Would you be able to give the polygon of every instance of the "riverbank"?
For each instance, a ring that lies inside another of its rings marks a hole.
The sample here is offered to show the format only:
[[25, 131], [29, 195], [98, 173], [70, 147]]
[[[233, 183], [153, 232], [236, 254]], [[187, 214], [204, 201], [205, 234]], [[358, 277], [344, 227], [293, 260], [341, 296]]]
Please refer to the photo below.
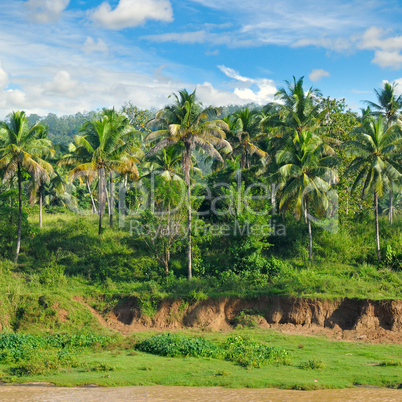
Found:
[[107, 400], [120, 401], [141, 401], [160, 400], [183, 401], [242, 401], [246, 400], [250, 402], [271, 401], [323, 401], [330, 402], [358, 400], [371, 401], [400, 401], [402, 391], [398, 390], [379, 388], [366, 388], [362, 387], [339, 390], [326, 390], [304, 391], [269, 389], [243, 389], [205, 388], [173, 387], [158, 386], [146, 387], [102, 388], [95, 387], [63, 388], [40, 384], [26, 384], [19, 386], [0, 386], [0, 399], [18, 401], [41, 401], [45, 400], [60, 401], [83, 401], [87, 402]]
[[[320, 389], [350, 388], [357, 385], [398, 388], [402, 387], [401, 375], [402, 371], [402, 344], [371, 344], [359, 342], [341, 342], [313, 336], [288, 335], [272, 329], [246, 328], [223, 332], [195, 330], [179, 331], [174, 333], [192, 339], [201, 338], [221, 349], [232, 338], [252, 340], [256, 346], [261, 345], [280, 350], [285, 359], [281, 361], [272, 360], [245, 366], [243, 361], [236, 358], [229, 360], [224, 355], [213, 357], [195, 357], [189, 356], [177, 357], [152, 354], [139, 350], [137, 346], [143, 341], [153, 336], [167, 331], [150, 331], [137, 333], [126, 336], [116, 333], [109, 339], [88, 337], [59, 340], [45, 343], [39, 340], [25, 340], [25, 345], [39, 345], [34, 348], [28, 347], [26, 358], [13, 350], [9, 350], [0, 364], [1, 381], [8, 383], [47, 382], [61, 386], [81, 386], [92, 384], [109, 387], [124, 386], [151, 386], [155, 385], [176, 386], [241, 388], [273, 388], [307, 390]], [[246, 351], [252, 359], [252, 350], [246, 345]]]

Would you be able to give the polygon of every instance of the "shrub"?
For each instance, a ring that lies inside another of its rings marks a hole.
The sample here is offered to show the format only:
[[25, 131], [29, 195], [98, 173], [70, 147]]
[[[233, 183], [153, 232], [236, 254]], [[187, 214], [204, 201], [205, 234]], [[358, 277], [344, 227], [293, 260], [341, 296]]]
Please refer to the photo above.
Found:
[[300, 365], [300, 368], [304, 369], [321, 370], [325, 368], [325, 365], [322, 360], [321, 360], [314, 358], [314, 359], [304, 362], [303, 361]]
[[163, 356], [176, 357], [184, 356], [203, 357], [218, 357], [220, 350], [216, 345], [206, 339], [198, 337], [194, 338], [190, 338], [180, 335], [167, 333], [169, 334], [155, 335], [143, 341], [137, 345], [137, 349], [141, 351]]
[[226, 353], [226, 359], [236, 362], [245, 367], [261, 367], [269, 363], [288, 364], [289, 362], [289, 355], [287, 351], [280, 347], [270, 347], [254, 341], [250, 339], [238, 336], [228, 338], [224, 346]]

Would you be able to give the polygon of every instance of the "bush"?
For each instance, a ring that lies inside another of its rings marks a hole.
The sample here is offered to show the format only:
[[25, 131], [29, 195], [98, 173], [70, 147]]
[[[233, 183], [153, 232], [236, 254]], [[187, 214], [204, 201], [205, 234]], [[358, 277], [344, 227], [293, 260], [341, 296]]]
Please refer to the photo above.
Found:
[[141, 351], [163, 356], [176, 357], [186, 356], [199, 357], [217, 357], [220, 352], [219, 348], [211, 342], [203, 338], [198, 337], [194, 338], [190, 338], [180, 335], [167, 333], [169, 334], [156, 335], [143, 341], [137, 345], [137, 349]]
[[314, 359], [304, 362], [303, 361], [300, 365], [300, 368], [310, 370], [308, 369], [315, 370], [321, 370], [325, 368], [325, 365], [322, 360], [319, 360], [315, 358]]
[[163, 356], [176, 357], [188, 356], [197, 357], [223, 358], [230, 361], [236, 362], [242, 366], [251, 368], [254, 367], [260, 367], [270, 363], [285, 364], [289, 364], [289, 354], [283, 348], [277, 347], [270, 347], [246, 338], [239, 336], [228, 338], [223, 347], [218, 347], [213, 343], [203, 338], [190, 338], [180, 335], [167, 333], [150, 337], [137, 345], [137, 349], [144, 352], [155, 354]]
[[287, 351], [280, 347], [270, 347], [254, 341], [250, 339], [238, 336], [228, 338], [224, 346], [226, 353], [226, 359], [236, 362], [245, 367], [261, 367], [270, 363], [285, 364], [289, 364], [289, 355]]

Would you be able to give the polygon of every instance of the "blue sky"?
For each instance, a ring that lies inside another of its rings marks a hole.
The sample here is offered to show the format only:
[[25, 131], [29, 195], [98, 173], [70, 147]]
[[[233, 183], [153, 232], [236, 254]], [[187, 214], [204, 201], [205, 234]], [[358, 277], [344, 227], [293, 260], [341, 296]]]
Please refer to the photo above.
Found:
[[398, 89], [402, 91], [402, 2], [394, 0], [336, 0], [326, 3], [316, 0], [253, 1], [235, 0], [110, 0], [105, 2], [92, 0], [8, 0], [0, 12], [0, 118], [17, 109], [42, 115], [52, 112], [61, 115], [114, 106], [118, 107], [129, 101], [142, 108], [162, 107], [169, 102], [168, 96], [176, 90], [197, 88], [198, 95], [205, 105], [245, 104], [249, 102], [265, 104], [272, 100], [277, 89], [285, 85], [283, 81], [304, 76], [306, 89], [311, 86], [319, 88], [326, 97], [345, 98], [354, 111], [363, 106], [361, 100], [375, 100], [372, 89], [381, 87], [384, 80], [399, 83]]

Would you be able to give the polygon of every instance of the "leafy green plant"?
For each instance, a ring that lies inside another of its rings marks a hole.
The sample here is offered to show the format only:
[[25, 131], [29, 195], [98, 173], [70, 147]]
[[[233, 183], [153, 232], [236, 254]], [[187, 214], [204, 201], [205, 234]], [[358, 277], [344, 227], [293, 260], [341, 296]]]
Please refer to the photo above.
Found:
[[203, 338], [198, 337], [194, 338], [190, 338], [180, 335], [168, 333], [153, 336], [143, 341], [137, 345], [137, 349], [144, 352], [165, 356], [174, 357], [186, 356], [201, 357], [217, 357], [220, 352], [219, 348], [211, 342]]
[[258, 320], [259, 316], [255, 315], [249, 314], [245, 311], [241, 311], [239, 315], [236, 316], [233, 320], [236, 326], [237, 327], [256, 328], [258, 325]]
[[251, 339], [238, 336], [228, 338], [224, 346], [226, 353], [226, 359], [236, 362], [242, 366], [247, 367], [261, 367], [270, 363], [285, 364], [289, 364], [289, 355], [287, 351], [280, 347], [270, 347], [257, 342]]
[[321, 370], [325, 368], [325, 365], [322, 360], [315, 358], [314, 359], [303, 362], [300, 364], [300, 368], [310, 370], [308, 369], [315, 370]]

